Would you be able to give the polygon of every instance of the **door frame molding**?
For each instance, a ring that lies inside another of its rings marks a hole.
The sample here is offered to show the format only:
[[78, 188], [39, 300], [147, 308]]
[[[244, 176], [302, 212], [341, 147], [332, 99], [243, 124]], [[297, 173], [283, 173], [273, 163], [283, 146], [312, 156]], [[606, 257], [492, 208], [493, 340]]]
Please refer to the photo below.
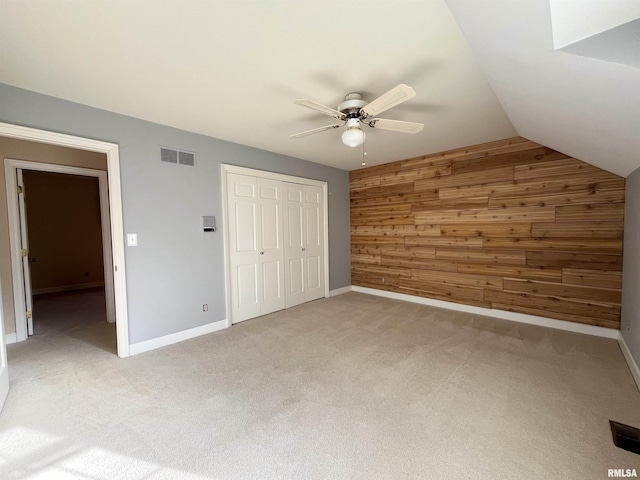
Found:
[[[110, 225], [110, 237], [105, 238], [104, 231], [106, 222], [103, 221], [103, 242], [112, 244], [107, 250], [111, 257], [110, 265], [105, 270], [105, 286], [109, 273], [112, 277], [115, 310], [113, 317], [116, 323], [117, 345], [118, 356], [122, 358], [129, 356], [129, 341], [124, 236], [120, 174], [119, 148], [117, 144], [100, 141], [0, 122], [0, 136], [35, 142], [91, 151], [105, 154], [107, 159], [106, 183], [100, 183], [101, 209], [101, 215], [107, 214]], [[52, 164], [42, 164], [38, 162], [25, 162], [29, 166], [21, 168], [36, 170], [42, 170], [39, 165], [52, 166]], [[93, 171], [79, 167], [67, 167], [59, 165], [53, 165], [58, 173], [68, 173], [68, 171], [62, 172], [60, 166], [64, 169], [77, 168], [83, 172]], [[5, 165], [6, 172], [15, 174], [16, 166]], [[7, 192], [8, 202], [16, 201], [9, 191], [7, 183]], [[23, 320], [16, 317], [16, 332]], [[108, 205], [102, 203], [103, 193], [106, 199], [108, 195]], [[14, 282], [14, 300], [16, 288], [15, 274], [13, 274]], [[18, 332], [17, 341], [25, 340], [26, 336], [22, 339]], [[18, 282], [18, 289], [24, 289]], [[26, 327], [26, 322], [21, 328]]]
[[230, 259], [228, 231], [229, 233], [227, 207], [228, 209], [227, 194], [227, 174], [235, 174], [246, 175], [266, 179], [276, 180], [306, 185], [318, 186], [322, 188], [323, 194], [323, 225], [324, 231], [323, 236], [324, 246], [323, 250], [324, 256], [324, 297], [329, 297], [329, 248], [328, 225], [328, 183], [325, 181], [320, 181], [307, 178], [294, 176], [227, 164], [221, 164], [222, 201], [224, 252], [225, 282], [225, 306], [227, 314], [226, 323], [226, 327], [230, 327], [232, 323], [230, 280], [230, 268], [229, 263]]
[[21, 244], [20, 238], [21, 224], [17, 200], [16, 175], [18, 170], [27, 170], [66, 174], [98, 178], [102, 239], [102, 250], [107, 321], [115, 324], [115, 298], [112, 266], [111, 237], [109, 214], [107, 178], [107, 171], [86, 168], [11, 159], [5, 157], [5, 176], [7, 196], [13, 285], [17, 341], [27, 340], [25, 309], [25, 297], [24, 278], [22, 272], [22, 259], [20, 250]]

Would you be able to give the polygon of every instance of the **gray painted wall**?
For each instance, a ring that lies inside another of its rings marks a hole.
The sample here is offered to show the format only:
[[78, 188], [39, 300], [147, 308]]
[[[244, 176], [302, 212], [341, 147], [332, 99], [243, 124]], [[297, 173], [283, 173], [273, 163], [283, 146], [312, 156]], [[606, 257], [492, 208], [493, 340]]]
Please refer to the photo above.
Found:
[[[138, 234], [138, 247], [126, 247], [126, 258], [130, 343], [136, 343], [225, 319], [224, 257], [223, 246], [221, 179], [220, 165], [224, 163], [314, 179], [328, 182], [330, 279], [330, 290], [350, 285], [349, 186], [348, 172], [113, 113], [0, 84], [0, 121], [120, 144], [120, 151], [124, 230]], [[159, 162], [160, 145], [196, 152], [197, 168], [192, 168]], [[202, 215], [216, 215], [219, 229], [214, 233], [202, 233], [201, 220]], [[209, 312], [201, 310], [204, 303], [209, 303]]]
[[640, 169], [638, 169], [626, 178], [625, 214], [623, 272], [621, 332], [636, 362], [640, 366]]

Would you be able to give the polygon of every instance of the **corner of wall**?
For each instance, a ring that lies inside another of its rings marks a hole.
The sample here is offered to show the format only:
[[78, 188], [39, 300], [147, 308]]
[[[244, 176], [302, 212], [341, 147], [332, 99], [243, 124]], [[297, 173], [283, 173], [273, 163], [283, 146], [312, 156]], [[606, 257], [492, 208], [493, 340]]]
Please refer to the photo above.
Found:
[[623, 334], [621, 334], [619, 340], [619, 345], [623, 355], [626, 361], [632, 376], [639, 390], [640, 390], [640, 368], [638, 364], [634, 358], [626, 342]]

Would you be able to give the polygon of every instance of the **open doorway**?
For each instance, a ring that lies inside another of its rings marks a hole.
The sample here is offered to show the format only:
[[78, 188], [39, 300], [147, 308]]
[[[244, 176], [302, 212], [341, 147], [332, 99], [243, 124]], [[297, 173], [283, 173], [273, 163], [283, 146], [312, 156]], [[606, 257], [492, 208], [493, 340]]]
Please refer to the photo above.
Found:
[[[33, 186], [40, 190], [49, 190], [49, 199], [45, 198], [35, 203], [57, 205], [57, 210], [73, 210], [85, 217], [96, 217], [92, 205], [96, 207], [96, 198], [91, 195], [91, 179], [97, 179], [98, 184], [97, 215], [99, 219], [99, 232], [102, 245], [102, 272], [105, 296], [106, 321], [115, 322], [114, 293], [111, 248], [111, 232], [109, 216], [107, 184], [107, 173], [103, 170], [5, 158], [5, 175], [8, 204], [7, 209], [8, 213], [16, 329], [18, 342], [34, 334], [34, 320], [32, 267], [38, 258], [30, 255], [31, 247], [28, 224], [36, 225], [28, 221], [27, 192], [25, 177], [30, 178]], [[65, 274], [63, 270], [70, 270], [73, 264], [85, 264], [87, 258], [73, 259], [80, 249], [78, 239], [64, 239], [67, 232], [59, 232], [61, 224], [46, 229], [38, 239], [41, 251], [55, 250], [54, 255], [68, 255], [54, 265], [62, 272], [51, 268], [44, 272], [50, 279], [45, 282], [50, 284], [39, 288], [76, 289], [83, 283], [67, 283], [74, 275]], [[86, 191], [91, 198], [83, 198], [84, 206], [74, 207], [74, 193], [68, 190], [73, 187]], [[38, 209], [32, 211], [39, 214], [39, 222], [49, 224], [47, 216], [52, 211], [45, 204]], [[69, 223], [69, 219], [62, 220], [67, 213], [62, 212], [56, 216], [55, 220]], [[75, 219], [86, 227], [87, 218]], [[57, 187], [63, 188], [66, 192], [54, 191]], [[57, 284], [51, 284], [51, 277], [55, 277]], [[35, 191], [32, 200], [38, 200], [38, 195]], [[44, 210], [44, 216], [38, 210]], [[62, 238], [59, 243], [56, 237]]]
[[[101, 217], [99, 178], [94, 176], [78, 175], [37, 170], [22, 169], [21, 174], [25, 211], [20, 220], [26, 222], [20, 229], [26, 233], [28, 244], [27, 265], [30, 273], [24, 277], [31, 281], [32, 309], [28, 321], [28, 335], [41, 335], [64, 332], [86, 334], [88, 330], [96, 330], [90, 337], [94, 342], [99, 341], [101, 347], [115, 353], [116, 347], [115, 328], [106, 328], [102, 324], [107, 323], [107, 310], [105, 290], [105, 266], [110, 264], [109, 255], [105, 256], [103, 241], [103, 221]], [[109, 301], [113, 302], [112, 288], [110, 288]]]
[[[2, 298], [1, 308], [6, 326], [4, 339], [10, 343], [27, 339], [29, 329], [27, 315], [30, 310], [25, 303], [27, 298], [34, 298], [24, 290], [31, 286], [31, 279], [25, 280], [23, 262], [28, 263], [29, 257], [37, 265], [38, 257], [31, 255], [22, 256], [21, 238], [18, 203], [18, 174], [33, 170], [47, 171], [66, 176], [77, 175], [98, 178], [98, 187], [101, 200], [99, 208], [102, 243], [103, 262], [102, 266], [103, 280], [94, 280], [92, 270], [82, 270], [81, 275], [89, 274], [87, 279], [80, 284], [76, 278], [71, 284], [47, 286], [37, 285], [36, 298], [52, 294], [65, 294], [66, 287], [73, 286], [75, 292], [88, 291], [95, 287], [98, 293], [102, 288], [100, 284], [104, 282], [104, 309], [101, 317], [116, 323], [117, 355], [121, 357], [129, 356], [126, 285], [118, 145], [114, 144], [8, 124], [0, 123], [0, 142], [5, 141], [3, 153], [4, 167], [0, 172], [3, 195], [7, 203], [0, 200], [0, 209], [5, 210], [5, 221], [0, 220], [0, 228], [3, 232], [0, 244], [3, 261], [0, 273], [3, 277]], [[5, 142], [23, 142], [37, 159], [30, 156], [11, 156]], [[62, 149], [52, 158], [42, 152], [50, 152], [52, 148]], [[100, 157], [99, 162], [87, 159], [87, 154]], [[78, 172], [68, 171], [69, 165], [78, 165]], [[79, 165], [73, 158], [80, 155], [83, 159]], [[64, 291], [46, 290], [60, 286]], [[50, 165], [45, 164], [48, 158], [52, 161]], [[25, 160], [11, 160], [19, 157]]]
[[[103, 180], [99, 181], [100, 197], [108, 200], [100, 203], [102, 225], [107, 218], [111, 227], [110, 232], [103, 233], [103, 256], [109, 251], [110, 259], [104, 265], [105, 287], [109, 282], [113, 287], [113, 318], [116, 323], [117, 356], [129, 357], [129, 341], [126, 284], [126, 273], [124, 255], [124, 237], [120, 175], [119, 148], [116, 144], [0, 122], [0, 140], [25, 143], [33, 152], [50, 146], [67, 149], [63, 159], [59, 159], [58, 165], [66, 165], [68, 155], [72, 156], [76, 151], [95, 152], [106, 161], [106, 169], [101, 172]], [[0, 275], [1, 279], [0, 292], [0, 411], [9, 392], [9, 382], [8, 365], [5, 344], [28, 339], [26, 309], [20, 310], [14, 303], [16, 289], [22, 291], [22, 303], [26, 297], [21, 258], [20, 242], [16, 243], [8, 217], [11, 202], [17, 203], [17, 186], [16, 177], [19, 166], [9, 165], [5, 162], [0, 170], [0, 201]], [[31, 155], [17, 156], [7, 151], [5, 145], [1, 150], [0, 159], [12, 158], [29, 158]], [[16, 266], [14, 259], [17, 252], [19, 259]], [[30, 165], [39, 162], [26, 162]]]

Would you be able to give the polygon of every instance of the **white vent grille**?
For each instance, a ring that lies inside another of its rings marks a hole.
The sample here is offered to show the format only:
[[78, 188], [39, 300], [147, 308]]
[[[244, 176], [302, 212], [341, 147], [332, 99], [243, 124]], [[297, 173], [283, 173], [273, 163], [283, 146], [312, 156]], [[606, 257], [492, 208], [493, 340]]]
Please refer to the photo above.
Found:
[[195, 165], [195, 154], [191, 152], [182, 151], [165, 147], [160, 147], [160, 160], [164, 162], [194, 167]]

